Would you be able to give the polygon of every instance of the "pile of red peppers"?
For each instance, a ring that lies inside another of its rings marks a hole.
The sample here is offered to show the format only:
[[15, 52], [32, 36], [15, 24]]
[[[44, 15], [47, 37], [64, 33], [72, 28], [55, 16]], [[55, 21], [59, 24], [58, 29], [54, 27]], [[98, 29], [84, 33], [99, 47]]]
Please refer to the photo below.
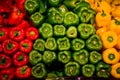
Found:
[[12, 79], [16, 76], [18, 78], [26, 78], [30, 77], [31, 73], [31, 69], [28, 62], [29, 60], [28, 53], [32, 50], [32, 46], [35, 39], [36, 40], [39, 36], [39, 34], [37, 28], [36, 28], [31, 24], [27, 21], [28, 17], [29, 17], [26, 13], [24, 9], [24, 4], [25, 0], [0, 0], [0, 80], [14, 80]]

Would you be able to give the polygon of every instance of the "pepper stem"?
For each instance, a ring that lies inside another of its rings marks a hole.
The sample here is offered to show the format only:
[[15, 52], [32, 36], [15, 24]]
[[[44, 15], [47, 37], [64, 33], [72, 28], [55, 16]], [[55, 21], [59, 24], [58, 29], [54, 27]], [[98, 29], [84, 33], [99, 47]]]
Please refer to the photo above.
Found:
[[6, 62], [6, 61], [5, 57], [2, 57], [0, 61], [0, 64], [5, 64]]
[[11, 50], [13, 48], [13, 44], [9, 42], [8, 41], [7, 48], [9, 50]]
[[110, 42], [113, 42], [113, 37], [112, 36], [108, 36], [107, 40]]
[[24, 55], [23, 57], [22, 55], [18, 57], [18, 61], [22, 61], [24, 59]]
[[16, 37], [19, 35], [19, 31], [15, 31], [14, 34], [15, 38]]
[[101, 14], [104, 18], [106, 15], [102, 9], [102, 14]]
[[2, 75], [4, 76], [5, 80], [9, 80], [8, 79], [9, 76], [6, 74]]
[[117, 73], [120, 74], [120, 68], [119, 66], [116, 70]]
[[28, 48], [28, 44], [26, 43], [21, 45], [25, 48]]
[[21, 74], [25, 74], [26, 72], [26, 68], [27, 70], [28, 66], [25, 66], [21, 68], [20, 73]]
[[114, 60], [115, 59], [115, 55], [112, 53], [111, 54], [110, 53], [108, 57], [110, 60]]
[[4, 32], [2, 31], [0, 31], [0, 37], [4, 36]]

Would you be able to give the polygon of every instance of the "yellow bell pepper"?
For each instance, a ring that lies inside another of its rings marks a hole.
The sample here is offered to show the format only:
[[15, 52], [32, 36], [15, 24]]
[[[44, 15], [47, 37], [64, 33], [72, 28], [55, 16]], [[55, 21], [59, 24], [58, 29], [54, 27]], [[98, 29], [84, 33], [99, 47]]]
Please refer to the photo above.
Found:
[[115, 47], [120, 50], [120, 35], [118, 35], [118, 38], [117, 43]]
[[117, 7], [112, 8], [112, 12], [111, 13], [113, 17], [119, 17], [120, 19], [120, 6], [115, 6]]

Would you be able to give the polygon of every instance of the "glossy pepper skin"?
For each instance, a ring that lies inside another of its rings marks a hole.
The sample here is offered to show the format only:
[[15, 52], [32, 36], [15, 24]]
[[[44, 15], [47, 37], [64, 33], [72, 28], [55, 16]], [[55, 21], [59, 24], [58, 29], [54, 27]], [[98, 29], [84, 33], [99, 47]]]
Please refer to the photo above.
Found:
[[36, 78], [40, 78], [40, 79], [45, 77], [47, 74], [47, 72], [44, 64], [43, 63], [39, 63], [34, 66], [32, 68], [31, 72], [32, 76], [34, 76]]
[[8, 67], [10, 68], [2, 69], [0, 72], [0, 80], [13, 80], [13, 79], [15, 75], [14, 71], [15, 73], [15, 69], [12, 67]]
[[71, 61], [66, 64], [65, 65], [64, 71], [66, 76], [75, 76], [79, 75], [80, 71], [80, 66], [77, 62], [73, 61]]
[[111, 66], [110, 65], [105, 63], [101, 61], [102, 62], [97, 63], [96, 68], [97, 74], [96, 72], [97, 77], [108, 78], [110, 77]]
[[69, 51], [60, 51], [58, 54], [58, 61], [65, 64], [66, 63], [70, 61], [71, 57], [71, 52]]
[[42, 61], [42, 54], [35, 50], [32, 50], [29, 54], [29, 61], [32, 65], [36, 65], [38, 63]]
[[68, 8], [63, 4], [64, 5], [60, 5], [58, 9], [59, 12], [64, 16], [65, 13], [68, 12]]
[[29, 78], [31, 75], [31, 68], [29, 66], [25, 65], [24, 66], [18, 67], [16, 69], [15, 73], [16, 77], [21, 79], [25, 78]]
[[27, 55], [24, 53], [19, 51], [17, 52], [13, 55], [13, 59], [14, 65], [18, 67], [26, 65], [28, 62], [28, 57], [29, 59], [28, 55]]
[[58, 38], [57, 40], [58, 50], [69, 50], [70, 48], [70, 42], [68, 38], [66, 37], [62, 37], [64, 38]]
[[2, 46], [3, 44], [3, 50], [5, 54], [10, 55], [14, 54], [18, 49], [19, 46], [17, 42], [10, 39], [6, 39], [5, 42], [4, 40]]
[[95, 71], [95, 66], [92, 64], [86, 64], [82, 66], [82, 72], [83, 76], [88, 77], [94, 76], [93, 75]]
[[78, 29], [79, 35], [80, 33], [80, 38], [85, 39], [89, 38], [91, 35], [95, 34], [95, 29], [93, 25], [91, 24], [81, 23], [80, 25], [79, 23]]
[[4, 54], [0, 54], [0, 69], [7, 68], [11, 66], [12, 65], [12, 61], [11, 58]]
[[84, 64], [88, 63], [88, 59], [89, 55], [88, 51], [84, 49], [81, 50], [73, 53], [73, 59], [79, 63], [80, 65], [84, 65]]
[[66, 32], [66, 36], [69, 38], [76, 38], [77, 36], [77, 28], [75, 26], [70, 26], [67, 30]]
[[86, 40], [86, 44], [88, 44], [86, 46], [88, 50], [97, 50], [97, 51], [101, 49], [102, 47], [102, 43], [98, 35], [96, 34], [95, 34], [91, 36]]
[[42, 36], [42, 37], [46, 39], [46, 38], [54, 36], [53, 35], [53, 28], [51, 24], [47, 23], [43, 23], [41, 27], [39, 28], [39, 32]]
[[17, 6], [20, 10], [20, 11], [24, 13], [25, 11], [24, 4], [26, 0], [15, 0], [16, 7]]
[[46, 42], [45, 43], [45, 48], [49, 50], [56, 50], [57, 48], [57, 44], [55, 38], [50, 37], [52, 38], [47, 38]]
[[84, 48], [85, 47], [85, 43], [82, 39], [76, 38], [77, 39], [73, 39], [71, 42], [71, 46], [72, 50], [77, 51], [78, 51]]
[[45, 41], [42, 39], [38, 38], [37, 41], [36, 39], [33, 45], [33, 49], [37, 50], [38, 51], [43, 52], [45, 49]]
[[48, 0], [48, 4], [51, 6], [55, 7], [55, 6], [59, 5], [60, 1], [61, 0]]

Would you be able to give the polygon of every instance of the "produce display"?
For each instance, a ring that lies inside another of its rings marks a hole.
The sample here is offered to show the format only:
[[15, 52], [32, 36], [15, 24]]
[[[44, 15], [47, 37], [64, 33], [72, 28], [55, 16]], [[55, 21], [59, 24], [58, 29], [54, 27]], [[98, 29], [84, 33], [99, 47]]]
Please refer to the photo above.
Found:
[[55, 80], [58, 78], [61, 80], [65, 80], [64, 77], [82, 77], [89, 78], [93, 77], [105, 79], [110, 79], [112, 76], [115, 80], [120, 78], [120, 48], [120, 11], [119, 13], [120, 7], [120, 0], [1, 0], [0, 3], [0, 80], [15, 80], [19, 79], [20, 80], [33, 78], [35, 80], [39, 79], [46, 80]]

